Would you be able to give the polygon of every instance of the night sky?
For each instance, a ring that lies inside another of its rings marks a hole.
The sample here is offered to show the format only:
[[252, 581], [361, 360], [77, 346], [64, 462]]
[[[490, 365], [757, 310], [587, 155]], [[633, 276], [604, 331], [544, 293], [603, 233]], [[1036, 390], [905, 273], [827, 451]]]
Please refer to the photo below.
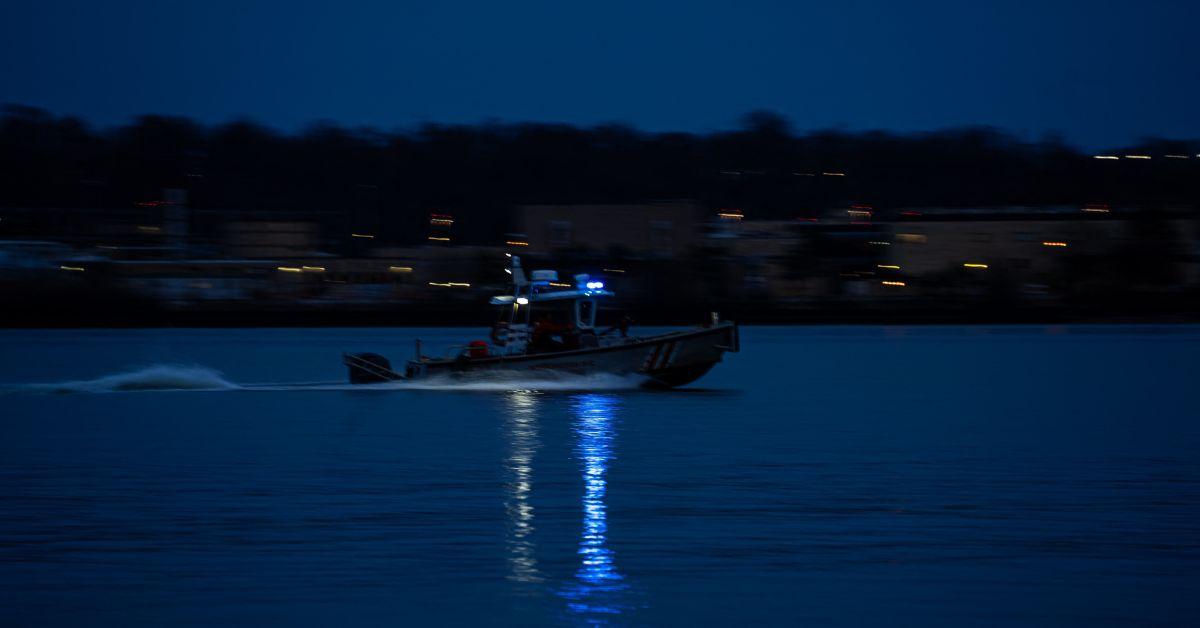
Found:
[[421, 2], [70, 2], [25, 0], [0, 7], [0, 101], [35, 105], [109, 126], [146, 112], [185, 115], [210, 123], [245, 116], [282, 129], [296, 129], [318, 119], [396, 129], [425, 122], [538, 121], [584, 124], [623, 122], [648, 130], [706, 131], [736, 127], [744, 112], [766, 108], [784, 114], [799, 131], [832, 127], [916, 131], [975, 124], [997, 125], [1034, 139], [1053, 131], [1082, 146], [1117, 145], [1145, 136], [1200, 137], [1200, 1], [1086, 2], [936, 2], [880, 0], [808, 2]]

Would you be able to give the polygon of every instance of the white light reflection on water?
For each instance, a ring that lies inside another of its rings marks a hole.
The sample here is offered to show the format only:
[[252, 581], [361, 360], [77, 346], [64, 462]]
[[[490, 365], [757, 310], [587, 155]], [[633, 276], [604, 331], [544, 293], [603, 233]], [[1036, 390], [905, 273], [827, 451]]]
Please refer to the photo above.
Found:
[[531, 536], [534, 531], [534, 509], [530, 502], [532, 490], [532, 462], [540, 443], [538, 438], [537, 407], [536, 393], [526, 390], [517, 390], [509, 393], [506, 398], [508, 409], [506, 427], [508, 433], [509, 451], [505, 464], [507, 475], [505, 505], [508, 519], [507, 542], [510, 571], [507, 579], [517, 582], [531, 584], [540, 582], [544, 579], [538, 568], [534, 545]]
[[569, 600], [568, 607], [573, 612], [582, 614], [589, 623], [605, 623], [605, 618], [618, 614], [624, 609], [618, 594], [626, 589], [623, 577], [616, 568], [613, 551], [607, 546], [606, 476], [615, 436], [615, 415], [619, 409], [619, 399], [616, 395], [586, 394], [575, 398], [572, 403], [573, 425], [577, 440], [575, 451], [583, 464], [584, 493], [582, 502], [583, 512], [583, 527], [578, 552], [581, 561], [574, 584], [561, 593]]

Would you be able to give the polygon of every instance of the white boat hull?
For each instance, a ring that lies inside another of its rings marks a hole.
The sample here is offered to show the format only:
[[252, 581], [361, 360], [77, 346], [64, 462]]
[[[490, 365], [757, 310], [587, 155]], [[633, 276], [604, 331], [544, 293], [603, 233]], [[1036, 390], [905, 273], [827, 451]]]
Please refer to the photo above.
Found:
[[627, 338], [622, 342], [606, 346], [549, 353], [471, 358], [464, 355], [454, 359], [422, 359], [408, 361], [403, 374], [392, 371], [386, 361], [376, 355], [368, 361], [365, 354], [344, 356], [344, 361], [349, 368], [352, 382], [363, 383], [443, 376], [466, 377], [484, 374], [538, 372], [546, 373], [638, 375], [645, 377], [645, 386], [668, 388], [687, 384], [701, 377], [722, 360], [724, 353], [740, 350], [737, 324], [726, 322], [715, 326], [640, 338]]

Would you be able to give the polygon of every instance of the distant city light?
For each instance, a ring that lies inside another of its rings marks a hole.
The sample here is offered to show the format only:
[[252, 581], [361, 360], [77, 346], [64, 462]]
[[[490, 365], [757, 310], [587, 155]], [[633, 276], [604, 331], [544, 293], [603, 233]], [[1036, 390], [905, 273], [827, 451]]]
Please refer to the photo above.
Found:
[[729, 209], [723, 209], [718, 211], [717, 217], [728, 220], [741, 220], [744, 218], [744, 214], [741, 210]]
[[872, 245], [889, 246], [892, 244], [890, 242], [882, 241], [869, 241], [868, 244]]
[[412, 273], [412, 267], [402, 266], [389, 266], [389, 272], [396, 273]]
[[1097, 207], [1086, 207], [1082, 208], [1082, 212], [1097, 213], [1110, 213], [1110, 209], [1106, 207]]
[[505, 244], [512, 246], [529, 246], [529, 243], [524, 241], [509, 240]]
[[1043, 241], [1041, 244], [1048, 247], [1067, 247], [1068, 243], [1060, 241]]
[[161, 231], [160, 227], [156, 226], [138, 225], [137, 228], [140, 231], [148, 233], [157, 233]]
[[906, 283], [902, 281], [897, 281], [885, 280], [880, 283], [886, 286], [895, 286], [902, 287], [906, 286]]
[[70, 271], [81, 272], [85, 271], [85, 268], [81, 267], [62, 265], [58, 268], [61, 270]]
[[428, 282], [428, 286], [443, 287], [470, 287], [471, 283], [459, 282]]
[[280, 266], [276, 269], [283, 272], [295, 273], [299, 273], [303, 272], [302, 268], [297, 267]]
[[622, 269], [608, 268], [604, 268], [603, 271], [613, 273], [624, 274], [626, 271]]
[[372, 239], [376, 237], [372, 234], [356, 233], [351, 233], [351, 236], [355, 238]]
[[451, 239], [450, 237], [434, 236], [428, 236], [427, 240], [436, 241], [450, 241]]
[[325, 272], [325, 267], [313, 266], [301, 266], [301, 270], [305, 272]]
[[1189, 159], [1189, 156], [1187, 155], [1165, 154], [1167, 155], [1163, 155], [1164, 158], [1181, 159]]
[[528, 298], [524, 297], [518, 297], [515, 302], [519, 305], [527, 305], [530, 303], [529, 302]]
[[987, 269], [989, 265], [981, 263], [964, 263], [963, 266], [967, 268], [978, 269]]
[[901, 268], [900, 266], [896, 265], [887, 265], [879, 264], [881, 265], [877, 265], [877, 268], [883, 269], [896, 270], [900, 270]]
[[563, 287], [568, 288], [572, 287], [571, 284], [567, 283], [557, 282], [548, 282], [548, 285], [555, 287]]
[[1109, 155], [1096, 155], [1092, 158], [1103, 160], [1119, 160], [1119, 156]]
[[869, 210], [859, 210], [852, 209], [847, 211], [848, 215], [861, 216], [871, 216], [872, 212]]
[[831, 176], [844, 177], [845, 175], [844, 173], [840, 172], [822, 172], [821, 174], [824, 176]]
[[896, 235], [897, 239], [903, 242], [914, 243], [923, 243], [927, 242], [927, 236], [922, 234], [900, 233]]
[[1125, 155], [1124, 157], [1127, 159], [1137, 159], [1148, 160], [1152, 157], [1148, 155]]

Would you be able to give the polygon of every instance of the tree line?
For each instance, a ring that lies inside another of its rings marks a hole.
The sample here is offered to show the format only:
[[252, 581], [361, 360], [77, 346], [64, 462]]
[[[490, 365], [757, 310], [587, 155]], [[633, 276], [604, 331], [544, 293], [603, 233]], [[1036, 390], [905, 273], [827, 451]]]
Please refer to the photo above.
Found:
[[208, 126], [182, 117], [148, 115], [116, 128], [98, 129], [79, 119], [21, 105], [7, 105], [0, 120], [0, 206], [124, 208], [161, 198], [163, 188], [186, 189], [189, 207], [200, 209], [340, 212], [396, 243], [423, 241], [429, 212], [453, 214], [460, 240], [494, 243], [509, 226], [511, 207], [540, 203], [624, 203], [663, 199], [695, 199], [708, 208], [738, 208], [749, 218], [813, 217], [828, 209], [860, 203], [884, 212], [895, 208], [1078, 205], [1096, 203], [1152, 209], [1175, 208], [1193, 212], [1200, 203], [1200, 141], [1153, 139], [1107, 151], [1113, 155], [1146, 155], [1152, 159], [1100, 159], [1053, 136], [1032, 142], [994, 128], [974, 127], [915, 134], [827, 130], [799, 134], [779, 115], [764, 111], [748, 113], [739, 129], [707, 133], [649, 133], [618, 124], [582, 128], [560, 124], [429, 125], [392, 131], [322, 123], [288, 134], [248, 120]]

